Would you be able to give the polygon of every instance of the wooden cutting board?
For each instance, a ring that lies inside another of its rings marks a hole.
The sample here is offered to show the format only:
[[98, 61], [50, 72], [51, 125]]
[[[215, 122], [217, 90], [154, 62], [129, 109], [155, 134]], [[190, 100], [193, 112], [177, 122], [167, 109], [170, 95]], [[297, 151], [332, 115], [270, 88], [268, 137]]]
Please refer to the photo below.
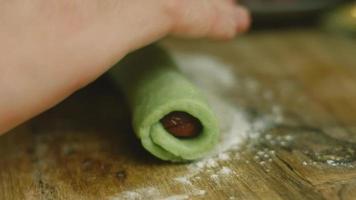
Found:
[[5, 135], [0, 137], [0, 199], [113, 199], [293, 199], [356, 199], [356, 41], [351, 39], [325, 33], [315, 30], [304, 29], [255, 32], [228, 43], [170, 40], [164, 41], [164, 45], [192, 54], [199, 52], [217, 58], [231, 67], [238, 81], [238, 85], [227, 97], [237, 106], [255, 118], [270, 114], [277, 114], [276, 123], [261, 132], [259, 137], [253, 137], [245, 141], [236, 148], [201, 162], [188, 164], [173, 164], [157, 160], [143, 150], [130, 129], [128, 113], [121, 94], [105, 77], [77, 93], [56, 107]]

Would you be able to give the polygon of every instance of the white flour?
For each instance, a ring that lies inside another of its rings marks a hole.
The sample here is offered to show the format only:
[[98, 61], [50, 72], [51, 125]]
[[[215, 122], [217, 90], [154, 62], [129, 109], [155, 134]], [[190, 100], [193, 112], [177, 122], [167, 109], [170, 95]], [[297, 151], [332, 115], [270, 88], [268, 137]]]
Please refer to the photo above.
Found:
[[141, 188], [134, 190], [130, 191], [126, 191], [112, 197], [110, 197], [110, 200], [138, 200], [151, 199], [155, 199], [160, 198], [160, 193], [156, 188], [152, 187], [148, 187], [146, 188]]
[[182, 176], [184, 177], [178, 177], [174, 178], [174, 180], [182, 184], [188, 185], [192, 185], [192, 183], [189, 179], [189, 178]]
[[189, 199], [189, 195], [172, 195], [174, 196], [167, 197], [163, 199], [160, 200], [185, 200]]
[[146, 188], [141, 188], [134, 190], [130, 191], [126, 191], [114, 196], [113, 196], [108, 199], [113, 200], [148, 200], [146, 199], [153, 200], [184, 200], [189, 199], [189, 195], [185, 194], [168, 196], [169, 197], [163, 197], [157, 189], [153, 187], [148, 187]]
[[[248, 119], [248, 115], [244, 109], [238, 107], [227, 100], [229, 94], [233, 93], [239, 83], [237, 77], [232, 70], [233, 66], [228, 65], [218, 59], [208, 55], [202, 54], [183, 53], [178, 51], [172, 51], [171, 54], [182, 72], [202, 90], [217, 116], [219, 121], [221, 132], [221, 138], [215, 150], [212, 154], [215, 155], [233, 149], [238, 149], [240, 144], [248, 138], [255, 138], [264, 130], [270, 126], [276, 121], [283, 121], [280, 109], [277, 105], [272, 110], [274, 116], [264, 116], [253, 121]], [[243, 84], [247, 87], [251, 87], [254, 90], [259, 87], [257, 82], [251, 79], [247, 79], [248, 84]], [[220, 159], [227, 160], [227, 154], [221, 154]]]
[[[226, 100], [226, 96], [234, 89], [239, 82], [233, 72], [231, 71], [232, 67], [210, 56], [202, 54], [186, 54], [173, 50], [172, 55], [181, 69], [183, 73], [201, 88], [203, 92], [207, 97], [209, 102], [216, 114], [219, 120], [221, 132], [220, 140], [215, 149], [209, 156], [204, 159], [186, 165], [187, 172], [180, 176], [172, 179], [172, 184], [179, 184], [185, 187], [185, 194], [166, 197], [162, 197], [157, 189], [153, 188], [142, 188], [131, 191], [126, 191], [111, 199], [113, 200], [124, 199], [130, 197], [133, 199], [158, 199], [175, 200], [188, 199], [195, 196], [204, 196], [208, 192], [201, 188], [198, 183], [201, 177], [208, 177], [214, 184], [219, 185], [221, 181], [232, 180], [240, 175], [229, 167], [232, 161], [240, 159], [238, 153], [235, 153], [231, 150], [238, 150], [245, 141], [250, 138], [255, 138], [259, 136], [261, 132], [275, 123], [283, 120], [279, 106], [274, 108], [271, 115], [258, 118], [250, 121], [248, 114], [245, 110], [234, 105]], [[271, 156], [275, 153], [268, 150], [261, 152], [256, 155], [256, 159], [263, 165], [267, 162], [271, 161]], [[251, 89], [249, 90], [254, 90], [258, 87], [258, 83], [250, 79], [248, 84], [244, 84]], [[270, 99], [273, 94], [269, 93], [265, 95]], [[231, 195], [230, 199], [236, 198]]]

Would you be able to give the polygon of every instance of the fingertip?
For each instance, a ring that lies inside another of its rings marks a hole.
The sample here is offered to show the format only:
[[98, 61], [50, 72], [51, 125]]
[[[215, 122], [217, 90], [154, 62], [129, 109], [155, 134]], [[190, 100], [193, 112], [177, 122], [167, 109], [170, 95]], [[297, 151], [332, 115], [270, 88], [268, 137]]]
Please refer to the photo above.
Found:
[[236, 16], [237, 24], [236, 29], [237, 33], [241, 33], [245, 32], [250, 28], [251, 20], [250, 12], [245, 8], [241, 6], [237, 6], [239, 7], [236, 7]]
[[212, 29], [210, 29], [209, 36], [215, 39], [225, 41], [231, 40], [241, 33], [245, 32], [249, 29], [251, 18], [250, 20], [250, 15], [248, 10], [242, 6], [236, 6], [238, 5], [230, 6], [225, 4], [225, 5], [220, 4], [221, 6], [222, 7], [218, 7], [217, 16], [216, 20], [213, 20], [214, 24]]

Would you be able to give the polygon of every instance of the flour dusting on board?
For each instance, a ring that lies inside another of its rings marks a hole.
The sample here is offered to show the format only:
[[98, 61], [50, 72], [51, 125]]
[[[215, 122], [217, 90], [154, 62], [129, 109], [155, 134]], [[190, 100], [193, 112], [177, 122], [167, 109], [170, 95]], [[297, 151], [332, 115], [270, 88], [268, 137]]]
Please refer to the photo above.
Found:
[[157, 189], [153, 187], [148, 187], [146, 188], [141, 188], [134, 190], [130, 191], [126, 191], [112, 197], [110, 197], [110, 200], [135, 200], [152, 199], [156, 199], [160, 197], [160, 193], [159, 193], [158, 189]]
[[[237, 150], [249, 139], [257, 137], [266, 129], [283, 120], [279, 107], [274, 108], [275, 111], [269, 115], [261, 116], [252, 120], [249, 117], [248, 113], [243, 109], [228, 101], [229, 96], [239, 83], [237, 77], [232, 70], [234, 68], [226, 64], [216, 58], [203, 54], [188, 54], [177, 51], [170, 52], [181, 70], [181, 71], [203, 91], [218, 118], [220, 126], [220, 139], [214, 151], [206, 158], [196, 162], [187, 165], [188, 173], [178, 178], [180, 180], [185, 180], [182, 184], [187, 184], [197, 188], [193, 183], [200, 179], [200, 174], [210, 177], [211, 181], [218, 185], [223, 181], [236, 178], [240, 175], [229, 167], [230, 162], [239, 158], [239, 154], [234, 154], [232, 150]], [[246, 85], [251, 90], [256, 90], [258, 83], [250, 79]], [[269, 92], [269, 97], [272, 95]]]
[[[240, 159], [240, 155], [236, 151], [249, 139], [258, 137], [264, 130], [283, 120], [283, 117], [278, 107], [274, 108], [275, 111], [270, 114], [251, 119], [247, 111], [235, 105], [230, 101], [228, 95], [232, 93], [241, 82], [231, 70], [233, 67], [222, 62], [218, 59], [205, 54], [189, 54], [178, 51], [172, 50], [171, 54], [183, 73], [200, 88], [208, 100], [218, 118], [220, 126], [220, 139], [216, 147], [209, 156], [201, 160], [186, 165], [186, 172], [178, 177], [173, 177], [168, 185], [179, 185], [184, 187], [184, 194], [175, 194], [171, 196], [164, 196], [160, 192], [157, 188], [147, 187], [140, 188], [130, 191], [126, 191], [110, 198], [111, 200], [132, 199], [153, 199], [178, 200], [189, 199], [192, 197], [203, 197], [209, 194], [209, 190], [200, 186], [199, 182], [204, 176], [204, 179], [208, 178], [214, 186], [212, 187], [218, 187], [222, 182], [226, 181], [233, 180], [239, 177], [239, 173], [230, 167], [232, 162]], [[263, 155], [258, 155], [261, 162], [268, 162], [272, 158], [273, 154], [266, 150]], [[252, 80], [248, 80], [245, 84], [248, 90], [256, 90], [258, 84]], [[229, 195], [228, 199], [236, 199], [233, 189]], [[268, 98], [271, 98], [272, 93], [268, 93]]]
[[108, 199], [113, 200], [185, 200], [189, 199], [189, 195], [186, 194], [174, 195], [166, 197], [162, 197], [162, 196], [158, 189], [157, 189], [153, 187], [144, 187], [135, 190], [127, 191], [121, 193], [113, 196]]
[[[209, 103], [218, 117], [221, 131], [220, 141], [212, 154], [215, 155], [222, 153], [228, 150], [237, 149], [247, 138], [255, 138], [264, 130], [272, 125], [276, 118], [276, 116], [264, 116], [258, 119], [251, 121], [248, 116], [247, 112], [243, 109], [229, 102], [227, 95], [232, 93], [233, 91], [239, 83], [237, 77], [232, 70], [234, 68], [226, 64], [218, 59], [208, 55], [202, 54], [183, 53], [178, 51], [172, 51], [171, 54], [182, 72], [199, 87], [208, 99]], [[249, 80], [248, 86], [253, 85], [253, 88], [258, 87], [256, 82]], [[228, 160], [227, 154], [220, 154], [219, 159], [224, 160]], [[277, 119], [281, 118], [279, 114]]]

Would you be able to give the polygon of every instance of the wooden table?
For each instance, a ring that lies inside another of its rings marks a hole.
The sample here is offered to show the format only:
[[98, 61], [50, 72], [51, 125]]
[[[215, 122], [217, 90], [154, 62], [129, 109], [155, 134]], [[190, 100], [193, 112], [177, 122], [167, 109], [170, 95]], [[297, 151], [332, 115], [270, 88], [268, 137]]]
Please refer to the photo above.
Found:
[[[105, 77], [79, 92], [51, 110], [17, 128], [10, 133], [0, 137], [0, 199], [136, 199], [311, 199], [356, 199], [356, 40], [326, 33], [316, 30], [301, 30], [280, 30], [255, 32], [229, 43], [218, 43], [202, 41], [165, 41], [166, 45], [188, 52], [202, 52], [219, 58], [234, 68], [234, 72], [241, 78], [240, 86], [231, 95], [234, 104], [244, 108], [257, 116], [272, 112], [277, 105], [284, 118], [279, 123], [261, 133], [260, 137], [249, 140], [238, 149], [223, 154], [216, 164], [212, 163], [203, 170], [192, 173], [190, 166], [196, 164], [172, 164], [157, 160], [143, 150], [130, 129], [128, 113], [121, 94]], [[254, 89], [248, 89], [252, 82]]]

